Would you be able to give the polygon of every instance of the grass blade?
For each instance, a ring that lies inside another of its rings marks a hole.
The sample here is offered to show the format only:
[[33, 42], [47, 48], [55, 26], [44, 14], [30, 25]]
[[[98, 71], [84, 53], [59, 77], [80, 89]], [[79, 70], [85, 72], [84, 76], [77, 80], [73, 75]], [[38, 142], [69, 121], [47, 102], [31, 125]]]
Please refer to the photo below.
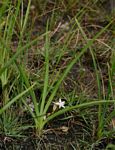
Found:
[[70, 63], [67, 67], [66, 69], [58, 81], [55, 87], [54, 86], [54, 90], [52, 92], [51, 96], [50, 96], [46, 105], [44, 109], [44, 113], [46, 113], [55, 95], [61, 83], [67, 75], [68, 74], [70, 70], [73, 66], [86, 51], [88, 47], [89, 48], [98, 37], [109, 27], [112, 22], [109, 23], [109, 24], [98, 33], [96, 34], [92, 40], [88, 41], [89, 42], [85, 45], [87, 46], [84, 46], [84, 47], [79, 54], [79, 55], [76, 56]]

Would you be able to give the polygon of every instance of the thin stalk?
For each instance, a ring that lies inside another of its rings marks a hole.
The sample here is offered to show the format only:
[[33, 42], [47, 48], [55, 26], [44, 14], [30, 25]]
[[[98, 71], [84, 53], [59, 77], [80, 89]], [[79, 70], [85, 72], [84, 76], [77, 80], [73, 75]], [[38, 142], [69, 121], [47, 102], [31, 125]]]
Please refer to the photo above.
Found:
[[[44, 83], [44, 87], [42, 95], [42, 99], [40, 107], [40, 114], [42, 114], [44, 109], [45, 102], [47, 94], [48, 85], [49, 71], [49, 41], [48, 34], [46, 34], [45, 50], [45, 74]], [[49, 22], [47, 22], [46, 32], [48, 32], [48, 28]]]
[[24, 34], [24, 30], [25, 30], [28, 19], [30, 7], [31, 5], [31, 0], [29, 0], [28, 5], [26, 12], [24, 21], [23, 26], [21, 33], [21, 39], [23, 35]]

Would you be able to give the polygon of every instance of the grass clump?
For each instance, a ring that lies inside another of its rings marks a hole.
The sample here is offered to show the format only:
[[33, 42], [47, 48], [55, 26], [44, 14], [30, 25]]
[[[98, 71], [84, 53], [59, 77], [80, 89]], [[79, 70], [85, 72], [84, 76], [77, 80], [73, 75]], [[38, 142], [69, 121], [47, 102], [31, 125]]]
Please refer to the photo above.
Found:
[[[104, 138], [113, 138], [114, 128], [114, 105], [115, 101], [114, 94], [114, 72], [115, 68], [114, 55], [114, 48], [111, 46], [112, 40], [104, 42], [106, 36], [110, 36], [109, 32], [113, 33], [113, 24], [114, 20], [112, 18], [108, 20], [100, 22], [98, 18], [94, 19], [94, 15], [98, 14], [99, 8], [97, 10], [98, 3], [92, 1], [91, 3], [87, 2], [87, 5], [81, 3], [77, 6], [78, 2], [73, 0], [66, 4], [65, 1], [60, 2], [54, 1], [47, 2], [37, 1], [18, 1], [13, 3], [9, 0], [5, 3], [2, 3], [0, 15], [1, 16], [0, 31], [1, 35], [0, 40], [0, 47], [1, 51], [0, 60], [0, 81], [1, 91], [0, 100], [1, 98], [0, 107], [0, 134], [5, 137], [22, 137], [26, 138], [28, 135], [39, 139], [49, 131], [54, 129], [48, 127], [58, 119], [59, 124], [63, 123], [66, 119], [65, 125], [60, 130], [68, 135], [71, 128], [71, 125], [66, 127], [69, 119], [71, 123], [72, 119], [77, 117], [82, 119], [84, 127], [82, 135], [86, 137], [87, 133], [93, 140], [89, 142], [85, 139], [79, 137], [78, 141], [74, 140], [75, 143], [70, 142], [70, 146], [76, 148], [83, 148], [85, 142], [88, 148], [96, 147], [96, 144]], [[109, 132], [108, 127], [111, 121], [112, 123], [112, 128]], [[101, 58], [106, 55], [106, 60]], [[86, 21], [84, 24], [84, 19], [86, 16]], [[91, 11], [93, 14], [89, 15]], [[104, 23], [107, 25], [100, 25]], [[111, 145], [107, 145], [108, 148]]]

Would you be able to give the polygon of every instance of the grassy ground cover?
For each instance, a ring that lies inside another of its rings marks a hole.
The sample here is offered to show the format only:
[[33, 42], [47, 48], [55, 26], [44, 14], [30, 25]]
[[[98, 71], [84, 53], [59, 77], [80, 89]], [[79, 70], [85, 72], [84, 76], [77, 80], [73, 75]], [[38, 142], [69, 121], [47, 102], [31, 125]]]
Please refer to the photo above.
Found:
[[7, 0], [0, 3], [0, 86], [0, 149], [5, 149], [40, 150], [44, 149], [79, 150], [85, 149], [90, 150], [111, 149], [115, 149], [115, 65], [115, 37], [114, 2], [110, 0], [110, 2], [102, 0], [86, 0], [82, 1], [76, 0], [64, 0], [60, 1], [46, 0], [47, 1], [39, 0], [19, 0], [15, 1]]

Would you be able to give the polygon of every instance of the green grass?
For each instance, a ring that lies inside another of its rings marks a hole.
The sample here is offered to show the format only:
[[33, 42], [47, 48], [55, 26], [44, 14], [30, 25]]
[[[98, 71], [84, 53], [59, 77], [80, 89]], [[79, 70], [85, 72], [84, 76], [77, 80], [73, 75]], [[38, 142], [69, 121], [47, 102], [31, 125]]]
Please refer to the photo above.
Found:
[[[67, 124], [71, 120], [77, 116], [78, 120], [74, 119], [74, 122], [79, 121], [80, 117], [84, 121], [82, 137], [90, 135], [93, 140], [88, 142], [86, 138], [81, 138], [74, 142], [80, 144], [70, 144], [73, 149], [81, 148], [82, 149], [85, 144], [89, 149], [105, 138], [114, 138], [114, 123], [110, 130], [110, 126], [115, 114], [114, 106], [115, 102], [115, 89], [114, 80], [115, 64], [114, 41], [113, 37], [114, 31], [114, 21], [111, 15], [110, 20], [105, 20], [106, 25], [101, 25], [102, 22], [96, 18], [98, 11], [101, 12], [97, 2], [91, 1], [92, 2], [83, 3], [73, 0], [66, 3], [65, 1], [39, 1], [35, 0], [33, 1], [29, 0], [28, 2], [19, 0], [15, 2], [8, 0], [5, 2], [1, 2], [0, 17], [1, 17], [0, 26], [0, 87], [2, 91], [0, 97], [0, 134], [4, 137], [21, 137], [26, 138], [27, 136], [34, 135], [39, 139], [49, 130], [56, 130], [49, 127], [58, 119], [60, 125], [65, 119]], [[64, 103], [64, 107], [60, 108], [58, 104], [60, 98]], [[66, 22], [70, 30], [64, 30], [63, 26], [66, 26]], [[14, 52], [13, 49], [13, 43], [17, 43]], [[106, 148], [110, 147], [114, 147], [114, 145], [109, 144]], [[103, 19], [107, 18], [103, 13]], [[43, 23], [45, 17], [47, 17], [46, 21]], [[106, 59], [99, 58], [102, 56], [106, 58]], [[33, 4], [36, 8], [32, 8]], [[109, 51], [105, 49], [109, 47]], [[36, 31], [34, 36], [34, 30]]]

